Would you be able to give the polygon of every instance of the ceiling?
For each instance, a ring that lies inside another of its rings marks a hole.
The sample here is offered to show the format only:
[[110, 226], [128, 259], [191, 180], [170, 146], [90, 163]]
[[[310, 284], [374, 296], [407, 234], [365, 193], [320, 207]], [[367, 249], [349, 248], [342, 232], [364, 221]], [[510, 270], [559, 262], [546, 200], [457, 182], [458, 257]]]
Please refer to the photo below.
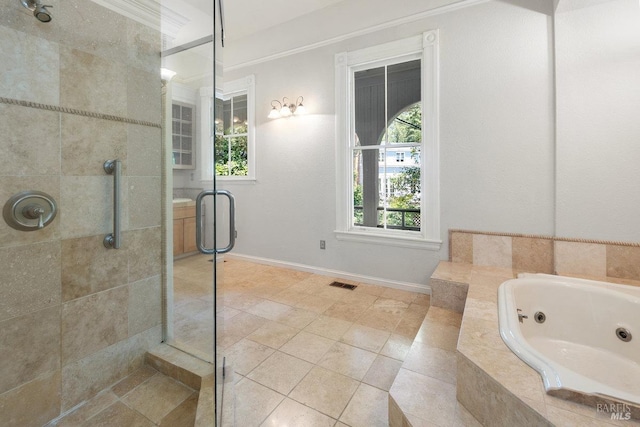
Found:
[[[250, 35], [285, 23], [302, 16], [345, 0], [223, 0], [223, 12], [225, 24], [225, 41], [239, 39]], [[212, 34], [214, 0], [160, 0], [165, 12], [163, 16], [163, 31], [169, 35], [169, 42], [166, 48], [181, 46]], [[199, 80], [211, 73], [212, 47], [205, 45], [163, 58], [163, 66], [177, 72], [175, 81], [186, 83]]]
[[[345, 0], [223, 0], [223, 12], [225, 23], [225, 39], [230, 40], [242, 38], [263, 30], [282, 24], [299, 17], [340, 2]], [[186, 23], [181, 26], [175, 39], [174, 46], [184, 44], [211, 34], [211, 28], [213, 20], [213, 9], [215, 0], [161, 0], [163, 6], [185, 18]]]
[[[227, 0], [223, 4], [225, 23], [226, 38], [231, 39], [243, 38], [253, 33], [282, 24], [301, 16], [343, 1], [342, 0]], [[201, 2], [204, 0], [192, 0]]]

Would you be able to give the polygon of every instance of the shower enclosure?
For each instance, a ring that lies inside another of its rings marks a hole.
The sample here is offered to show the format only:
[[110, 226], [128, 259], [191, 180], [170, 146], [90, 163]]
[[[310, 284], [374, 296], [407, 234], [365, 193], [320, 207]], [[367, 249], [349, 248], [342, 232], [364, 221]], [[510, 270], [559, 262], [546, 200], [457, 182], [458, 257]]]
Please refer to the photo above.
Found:
[[[58, 213], [50, 219], [36, 207], [27, 212], [27, 220], [36, 222], [33, 231], [19, 230], [0, 220], [0, 395], [0, 426], [40, 426], [63, 415], [142, 366], [146, 352], [172, 336], [171, 278], [172, 274], [171, 227], [173, 166], [171, 132], [165, 127], [171, 118], [171, 97], [162, 97], [163, 90], [170, 95], [172, 86], [184, 80], [179, 71], [171, 84], [167, 74], [161, 76], [161, 53], [220, 32], [214, 32], [214, 1], [168, 0], [141, 3], [98, 0], [6, 0], [0, 6], [0, 201], [2, 206], [20, 193], [44, 194], [54, 202]], [[188, 83], [214, 91], [214, 42], [200, 48], [208, 51]], [[209, 199], [203, 241], [210, 249], [215, 242], [214, 234], [216, 203]], [[114, 200], [119, 200], [121, 239], [110, 250], [104, 246], [104, 237], [114, 231]], [[210, 133], [200, 131], [194, 144], [197, 163], [214, 162], [203, 156], [203, 147], [211, 144]], [[116, 159], [121, 160], [120, 190], [114, 194], [114, 177], [105, 172], [104, 162]], [[215, 190], [214, 176], [207, 179], [195, 168], [200, 190]], [[210, 263], [206, 282], [214, 298], [215, 263]], [[199, 111], [198, 123], [213, 111]]]

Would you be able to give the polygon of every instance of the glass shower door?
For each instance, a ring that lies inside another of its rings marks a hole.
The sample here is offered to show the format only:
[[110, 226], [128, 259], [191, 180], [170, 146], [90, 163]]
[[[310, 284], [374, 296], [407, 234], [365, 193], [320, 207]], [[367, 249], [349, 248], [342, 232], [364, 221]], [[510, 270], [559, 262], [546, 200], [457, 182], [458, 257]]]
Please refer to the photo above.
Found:
[[[217, 0], [198, 2], [203, 16], [190, 16], [191, 21], [183, 27], [184, 32], [191, 32], [191, 37], [163, 51], [163, 66], [177, 73], [170, 86], [170, 101], [174, 106], [172, 127], [167, 144], [171, 146], [173, 169], [173, 199], [184, 200], [194, 210], [193, 227], [188, 230], [184, 218], [184, 254], [175, 255], [173, 266], [173, 297], [169, 304], [167, 336], [168, 342], [183, 351], [214, 365], [217, 425], [233, 425], [232, 419], [222, 419], [223, 358], [216, 357], [215, 330], [223, 327], [224, 317], [216, 316], [217, 284], [221, 279], [223, 265], [221, 255], [232, 249], [236, 231], [233, 219], [234, 199], [230, 193], [216, 188], [214, 143], [216, 118], [222, 114], [215, 100], [222, 97], [222, 39], [221, 2]], [[162, 0], [176, 15], [171, 16], [174, 23], [180, 19], [178, 15], [190, 11], [178, 0]], [[178, 217], [174, 206], [174, 238], [180, 239]], [[193, 117], [182, 117], [185, 106], [193, 106]], [[193, 236], [194, 247], [187, 251], [187, 236]], [[195, 123], [193, 131], [183, 129], [190, 123]]]

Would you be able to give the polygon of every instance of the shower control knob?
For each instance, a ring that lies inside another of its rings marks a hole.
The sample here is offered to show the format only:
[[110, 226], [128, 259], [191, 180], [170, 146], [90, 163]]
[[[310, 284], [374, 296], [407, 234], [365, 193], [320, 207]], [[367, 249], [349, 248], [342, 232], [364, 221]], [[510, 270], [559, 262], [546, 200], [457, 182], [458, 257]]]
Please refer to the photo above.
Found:
[[37, 191], [24, 191], [13, 196], [4, 204], [3, 216], [6, 223], [13, 228], [22, 231], [35, 231], [43, 228], [52, 222], [57, 213], [57, 205], [54, 199], [49, 195], [45, 193]]
[[45, 210], [41, 206], [37, 205], [30, 205], [25, 207], [22, 212], [24, 217], [31, 219], [38, 219], [38, 224], [37, 228], [42, 229], [44, 226], [44, 218]]

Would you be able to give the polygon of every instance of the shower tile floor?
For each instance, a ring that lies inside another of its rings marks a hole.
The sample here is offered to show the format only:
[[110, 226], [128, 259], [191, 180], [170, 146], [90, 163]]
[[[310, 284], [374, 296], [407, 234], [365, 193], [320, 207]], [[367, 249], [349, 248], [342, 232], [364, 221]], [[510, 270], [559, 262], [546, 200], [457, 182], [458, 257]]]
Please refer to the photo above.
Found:
[[111, 387], [100, 392], [77, 409], [58, 420], [49, 423], [46, 427], [128, 427], [132, 426], [141, 427], [193, 427], [195, 421], [198, 397], [198, 393], [185, 385], [147, 366], [144, 366]]
[[[429, 308], [429, 295], [358, 283], [354, 291], [329, 286], [334, 278], [228, 258], [218, 264], [217, 337], [218, 352], [235, 371], [235, 425], [240, 426], [388, 426], [388, 391]], [[213, 298], [211, 290], [211, 256], [194, 255], [174, 262], [174, 332], [178, 345], [208, 360], [213, 360]]]

